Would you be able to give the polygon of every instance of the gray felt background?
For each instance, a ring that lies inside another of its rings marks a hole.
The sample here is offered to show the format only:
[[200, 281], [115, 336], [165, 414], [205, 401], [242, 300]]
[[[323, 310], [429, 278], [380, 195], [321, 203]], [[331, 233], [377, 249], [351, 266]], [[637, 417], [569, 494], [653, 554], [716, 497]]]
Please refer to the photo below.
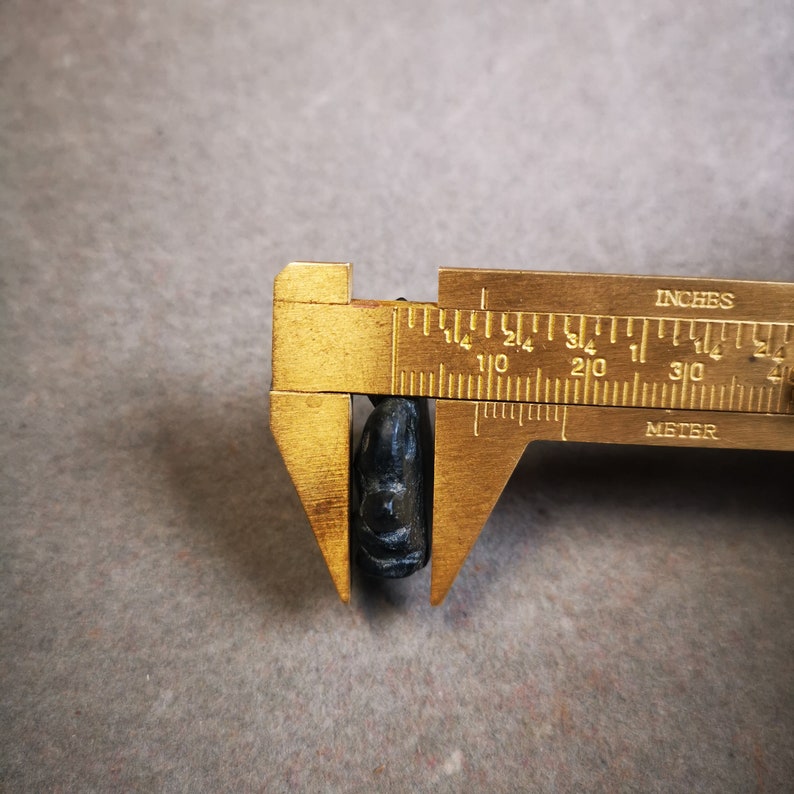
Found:
[[794, 778], [794, 541], [791, 454], [540, 445], [529, 449], [444, 606], [428, 607], [429, 574], [381, 588], [356, 582], [351, 606], [339, 603], [268, 429], [271, 293], [274, 274], [293, 259], [354, 261], [358, 297], [434, 299], [439, 264], [794, 279], [794, 8], [787, 0], [528, 2], [291, 2], [4, 0], [0, 5], [0, 397], [2, 484], [0, 604], [0, 788], [4, 791], [617, 791], [784, 792]]

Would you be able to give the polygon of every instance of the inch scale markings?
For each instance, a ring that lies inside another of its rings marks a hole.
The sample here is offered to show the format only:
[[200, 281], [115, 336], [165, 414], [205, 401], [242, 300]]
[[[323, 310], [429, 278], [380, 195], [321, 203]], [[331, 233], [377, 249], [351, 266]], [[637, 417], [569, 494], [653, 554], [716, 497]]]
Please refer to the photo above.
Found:
[[[470, 310], [465, 326], [461, 310], [450, 311], [425, 305], [422, 335], [430, 346], [425, 348], [417, 338], [415, 311], [409, 306], [394, 308], [393, 391], [398, 394], [442, 398], [597, 405], [694, 410], [708, 403], [710, 410], [737, 410], [756, 413], [791, 413], [791, 368], [783, 362], [794, 357], [794, 324], [788, 323], [604, 315]], [[417, 368], [429, 361], [440, 376], [419, 376], [421, 391], [416, 391]], [[735, 335], [737, 352], [728, 351], [722, 341]], [[609, 343], [601, 332], [606, 321], [609, 325]], [[540, 338], [535, 329], [542, 325], [547, 330]], [[752, 326], [751, 334], [742, 330], [745, 325]], [[672, 322], [672, 336], [666, 331]]]

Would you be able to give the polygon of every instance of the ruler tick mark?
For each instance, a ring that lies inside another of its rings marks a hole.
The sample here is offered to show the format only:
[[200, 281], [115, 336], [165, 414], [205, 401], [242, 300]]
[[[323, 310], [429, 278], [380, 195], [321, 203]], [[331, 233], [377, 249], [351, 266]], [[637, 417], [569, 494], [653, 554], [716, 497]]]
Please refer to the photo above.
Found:
[[592, 373], [592, 360], [588, 358], [585, 363], [585, 371], [583, 393], [583, 402], [586, 403], [588, 402], [588, 390], [591, 377]]
[[392, 391], [396, 393], [397, 389], [397, 362], [398, 340], [398, 332], [399, 324], [398, 319], [399, 310], [395, 307], [392, 312], [392, 351], [391, 374]]
[[[685, 363], [684, 368], [683, 377], [681, 383], [681, 402], [683, 406], [686, 398], [686, 391], [688, 383], [689, 369], [689, 363]], [[673, 386], [673, 391], [675, 391], [675, 383]], [[672, 403], [670, 407], [675, 407]]]
[[646, 358], [648, 339], [649, 321], [646, 317], [643, 321], [643, 325], [641, 342], [640, 347], [640, 363], [646, 363]]

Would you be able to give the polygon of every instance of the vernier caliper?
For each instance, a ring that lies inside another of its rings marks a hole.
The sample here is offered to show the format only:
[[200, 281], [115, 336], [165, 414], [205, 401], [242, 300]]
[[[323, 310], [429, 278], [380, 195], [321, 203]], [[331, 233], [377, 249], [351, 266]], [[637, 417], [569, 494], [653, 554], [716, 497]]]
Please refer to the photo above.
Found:
[[351, 299], [351, 264], [291, 263], [277, 277], [274, 285], [271, 427], [342, 601], [350, 598], [350, 527], [351, 394], [398, 395], [436, 400], [434, 464], [431, 604], [441, 604], [528, 443], [538, 439], [652, 445], [794, 450], [794, 284], [712, 279], [441, 268], [437, 303]]

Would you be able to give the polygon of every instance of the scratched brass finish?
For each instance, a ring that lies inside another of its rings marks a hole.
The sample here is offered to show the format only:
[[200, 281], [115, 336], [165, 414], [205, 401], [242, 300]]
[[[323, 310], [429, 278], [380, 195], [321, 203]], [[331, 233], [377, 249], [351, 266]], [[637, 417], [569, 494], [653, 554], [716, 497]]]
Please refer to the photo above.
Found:
[[349, 533], [348, 522], [350, 509], [349, 482], [351, 403], [349, 395], [271, 391], [271, 428], [302, 503], [338, 593], [343, 602], [348, 602], [350, 594]]
[[603, 274], [441, 268], [439, 272], [439, 292], [438, 305], [443, 308], [478, 309], [568, 313], [592, 311], [597, 307], [605, 314], [630, 315], [636, 313], [675, 318], [693, 309], [707, 317], [716, 314], [730, 315], [731, 320], [758, 320], [775, 307], [791, 319], [794, 302], [790, 288], [782, 292], [780, 283], [673, 277], [611, 275]]
[[439, 604], [447, 593], [528, 442], [541, 439], [660, 445], [794, 450], [794, 284], [708, 279], [444, 269], [439, 272], [439, 303], [352, 300], [350, 265], [293, 263], [277, 277], [274, 291], [272, 427], [341, 597], [349, 598], [348, 500], [349, 486], [349, 394], [358, 392], [437, 398], [431, 602]]
[[593, 406], [561, 406], [549, 404], [439, 400], [436, 405], [436, 448], [431, 603], [441, 604], [528, 443], [535, 440], [551, 440], [639, 444], [658, 446], [703, 446], [794, 451], [794, 417], [782, 415], [719, 414], [697, 411], [653, 411], [642, 409]]

